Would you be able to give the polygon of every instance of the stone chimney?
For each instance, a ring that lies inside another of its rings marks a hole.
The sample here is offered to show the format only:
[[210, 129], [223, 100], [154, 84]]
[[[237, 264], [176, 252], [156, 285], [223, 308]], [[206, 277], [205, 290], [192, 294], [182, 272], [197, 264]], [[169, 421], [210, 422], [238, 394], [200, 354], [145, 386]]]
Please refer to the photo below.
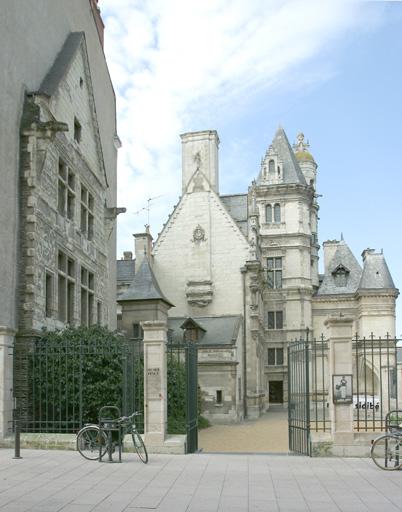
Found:
[[340, 243], [338, 240], [328, 240], [324, 242], [323, 241], [324, 261], [324, 269], [325, 274], [326, 274], [328, 270], [329, 264], [335, 253], [337, 248]]
[[362, 252], [361, 256], [364, 263], [366, 259], [369, 254], [373, 254], [375, 253], [375, 249], [367, 248]]
[[104, 24], [101, 16], [100, 9], [98, 6], [98, 0], [89, 0], [96, 27], [97, 29], [99, 38], [102, 48], [104, 47]]
[[212, 189], [219, 195], [218, 157], [219, 137], [215, 130], [202, 131], [186, 133], [181, 135], [182, 145], [182, 192], [185, 193], [189, 182], [198, 169], [200, 170], [207, 179]]
[[149, 231], [149, 227], [150, 226], [146, 225], [146, 231], [143, 233], [138, 233], [133, 235], [135, 239], [135, 249], [136, 265], [136, 269], [140, 269], [139, 268], [144, 258], [144, 257], [148, 257], [150, 264], [152, 264], [151, 258], [152, 246], [152, 241], [153, 239]]

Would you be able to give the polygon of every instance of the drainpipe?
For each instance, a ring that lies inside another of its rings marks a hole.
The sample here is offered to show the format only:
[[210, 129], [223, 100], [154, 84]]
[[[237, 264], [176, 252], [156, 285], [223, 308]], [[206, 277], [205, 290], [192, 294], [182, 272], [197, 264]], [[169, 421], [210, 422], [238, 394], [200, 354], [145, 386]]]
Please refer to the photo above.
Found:
[[242, 352], [243, 374], [243, 402], [244, 418], [247, 418], [248, 414], [247, 407], [247, 362], [246, 327], [246, 268], [242, 266], [241, 271], [242, 275], [243, 301], [243, 343]]

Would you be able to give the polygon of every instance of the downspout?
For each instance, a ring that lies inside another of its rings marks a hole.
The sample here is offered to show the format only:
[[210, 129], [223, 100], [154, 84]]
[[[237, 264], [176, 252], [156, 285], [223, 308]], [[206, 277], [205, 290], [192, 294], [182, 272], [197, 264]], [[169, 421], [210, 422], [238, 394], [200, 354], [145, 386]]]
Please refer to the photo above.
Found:
[[247, 362], [246, 327], [246, 268], [242, 266], [241, 271], [242, 275], [243, 301], [243, 342], [242, 353], [243, 375], [243, 404], [244, 418], [247, 418], [248, 414], [247, 407]]

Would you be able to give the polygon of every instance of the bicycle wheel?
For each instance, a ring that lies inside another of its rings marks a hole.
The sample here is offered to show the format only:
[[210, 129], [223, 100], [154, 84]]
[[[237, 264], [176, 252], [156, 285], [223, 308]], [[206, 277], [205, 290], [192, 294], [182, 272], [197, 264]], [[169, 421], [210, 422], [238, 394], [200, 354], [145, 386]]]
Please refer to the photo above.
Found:
[[138, 432], [134, 431], [132, 431], [132, 437], [134, 446], [137, 453], [142, 462], [145, 464], [148, 462], [148, 454], [143, 440], [141, 436]]
[[85, 458], [89, 460], [98, 460], [100, 453], [100, 446], [102, 458], [105, 454], [107, 449], [107, 438], [104, 432], [101, 433], [99, 427], [95, 425], [91, 425], [83, 428], [79, 432], [77, 436], [77, 449], [81, 455]]
[[371, 447], [371, 458], [378, 467], [384, 470], [396, 470], [400, 468], [402, 464], [402, 451], [401, 438], [394, 435], [387, 434], [379, 437], [373, 443]]

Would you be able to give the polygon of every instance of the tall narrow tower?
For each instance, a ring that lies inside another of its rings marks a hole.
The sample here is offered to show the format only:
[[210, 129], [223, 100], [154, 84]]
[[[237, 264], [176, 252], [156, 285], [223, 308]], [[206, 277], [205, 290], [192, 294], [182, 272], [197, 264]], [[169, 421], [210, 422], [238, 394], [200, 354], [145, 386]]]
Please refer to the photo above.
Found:
[[312, 296], [318, 284], [317, 243], [317, 210], [315, 189], [316, 175], [316, 165], [304, 142], [304, 136], [299, 135], [296, 153], [291, 147], [284, 131], [280, 126], [262, 160], [260, 173], [256, 181], [257, 204], [260, 212], [260, 236], [262, 265], [266, 273], [266, 284], [263, 300], [264, 304], [266, 356], [265, 376], [271, 402], [287, 402], [287, 370], [286, 353], [287, 343], [296, 338], [304, 337], [307, 329], [312, 330]]

